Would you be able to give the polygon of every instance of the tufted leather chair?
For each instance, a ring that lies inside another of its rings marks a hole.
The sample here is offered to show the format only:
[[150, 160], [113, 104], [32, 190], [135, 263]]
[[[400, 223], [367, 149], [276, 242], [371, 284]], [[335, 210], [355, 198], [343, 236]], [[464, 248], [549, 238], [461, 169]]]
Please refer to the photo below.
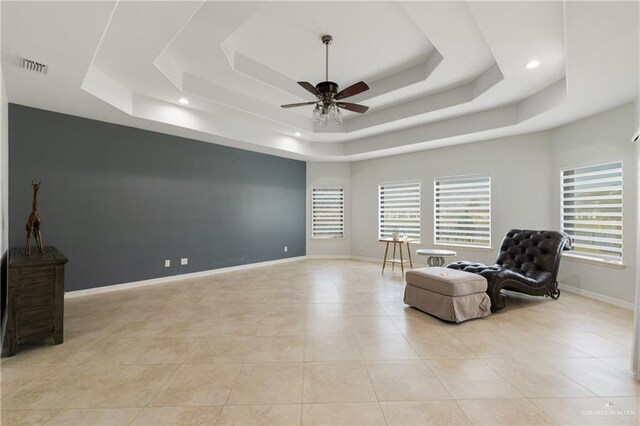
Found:
[[494, 265], [488, 265], [464, 261], [453, 262], [446, 267], [461, 270], [482, 275], [488, 280], [488, 292], [492, 305], [492, 310], [499, 310], [505, 307], [506, 297], [500, 293], [502, 289], [511, 290], [531, 295], [543, 296], [557, 299], [561, 293], [556, 280], [562, 251], [571, 249], [571, 241], [568, 235], [561, 232], [511, 229], [506, 235], [502, 242], [498, 258]]

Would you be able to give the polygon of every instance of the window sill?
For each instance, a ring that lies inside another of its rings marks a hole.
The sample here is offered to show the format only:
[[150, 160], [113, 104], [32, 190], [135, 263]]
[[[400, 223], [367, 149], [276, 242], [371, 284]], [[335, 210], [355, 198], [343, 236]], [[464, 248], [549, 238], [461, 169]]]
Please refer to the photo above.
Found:
[[317, 237], [312, 237], [309, 239], [316, 241], [332, 241], [341, 240], [345, 240], [345, 239], [344, 235], [343, 237], [333, 237], [329, 238]]
[[627, 268], [625, 264], [619, 262], [611, 261], [584, 256], [571, 253], [563, 253], [562, 257], [572, 261], [606, 267], [614, 269], [622, 269]]
[[481, 246], [465, 245], [455, 244], [451, 244], [435, 243], [434, 246], [441, 247], [449, 247], [461, 249], [467, 249], [475, 251], [484, 251], [489, 252], [494, 251], [492, 247]]

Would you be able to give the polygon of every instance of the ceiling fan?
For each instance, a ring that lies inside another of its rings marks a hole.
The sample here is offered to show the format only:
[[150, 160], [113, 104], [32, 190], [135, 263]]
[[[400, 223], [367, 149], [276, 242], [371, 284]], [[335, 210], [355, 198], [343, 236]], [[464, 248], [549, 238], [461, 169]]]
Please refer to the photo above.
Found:
[[311, 83], [303, 81], [297, 83], [302, 87], [317, 97], [317, 101], [281, 105], [282, 108], [290, 108], [316, 104], [313, 113], [313, 117], [314, 121], [324, 126], [331, 120], [341, 124], [342, 121], [342, 115], [339, 108], [359, 113], [363, 113], [368, 110], [368, 106], [345, 102], [341, 102], [341, 100], [361, 93], [369, 89], [368, 85], [362, 81], [354, 84], [340, 91], [337, 83], [328, 80], [328, 56], [329, 46], [333, 39], [331, 35], [323, 35], [321, 39], [326, 48], [325, 81], [319, 83], [314, 87]]

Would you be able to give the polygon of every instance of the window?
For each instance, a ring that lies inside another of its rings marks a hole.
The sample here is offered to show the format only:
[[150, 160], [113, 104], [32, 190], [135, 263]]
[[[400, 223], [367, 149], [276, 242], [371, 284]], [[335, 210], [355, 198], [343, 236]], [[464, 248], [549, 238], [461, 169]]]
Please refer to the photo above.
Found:
[[448, 244], [470, 246], [491, 247], [491, 176], [465, 176], [463, 177], [452, 177], [438, 178], [434, 180], [434, 240], [436, 244]]
[[623, 177], [622, 162], [610, 163], [562, 170], [562, 230], [571, 236], [572, 240], [573, 251], [578, 254], [603, 260], [622, 262], [623, 237], [622, 233], [623, 221], [622, 192]]
[[312, 188], [312, 238], [327, 239], [344, 237], [344, 188]]
[[403, 183], [379, 184], [379, 239], [391, 238], [393, 232], [405, 233], [408, 238], [419, 240], [421, 235], [420, 222], [420, 182], [415, 182], [411, 183]]

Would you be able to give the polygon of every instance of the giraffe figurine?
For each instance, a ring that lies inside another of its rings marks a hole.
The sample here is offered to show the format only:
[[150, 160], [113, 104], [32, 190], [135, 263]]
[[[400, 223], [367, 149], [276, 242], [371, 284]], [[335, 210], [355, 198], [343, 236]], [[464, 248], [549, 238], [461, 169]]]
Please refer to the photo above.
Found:
[[33, 188], [33, 193], [32, 210], [28, 218], [26, 225], [27, 236], [26, 241], [26, 251], [25, 253], [28, 257], [31, 253], [31, 241], [32, 237], [35, 239], [39, 253], [44, 255], [44, 247], [40, 228], [41, 220], [38, 214], [37, 207], [37, 195], [41, 181], [36, 182], [32, 181], [31, 184]]

